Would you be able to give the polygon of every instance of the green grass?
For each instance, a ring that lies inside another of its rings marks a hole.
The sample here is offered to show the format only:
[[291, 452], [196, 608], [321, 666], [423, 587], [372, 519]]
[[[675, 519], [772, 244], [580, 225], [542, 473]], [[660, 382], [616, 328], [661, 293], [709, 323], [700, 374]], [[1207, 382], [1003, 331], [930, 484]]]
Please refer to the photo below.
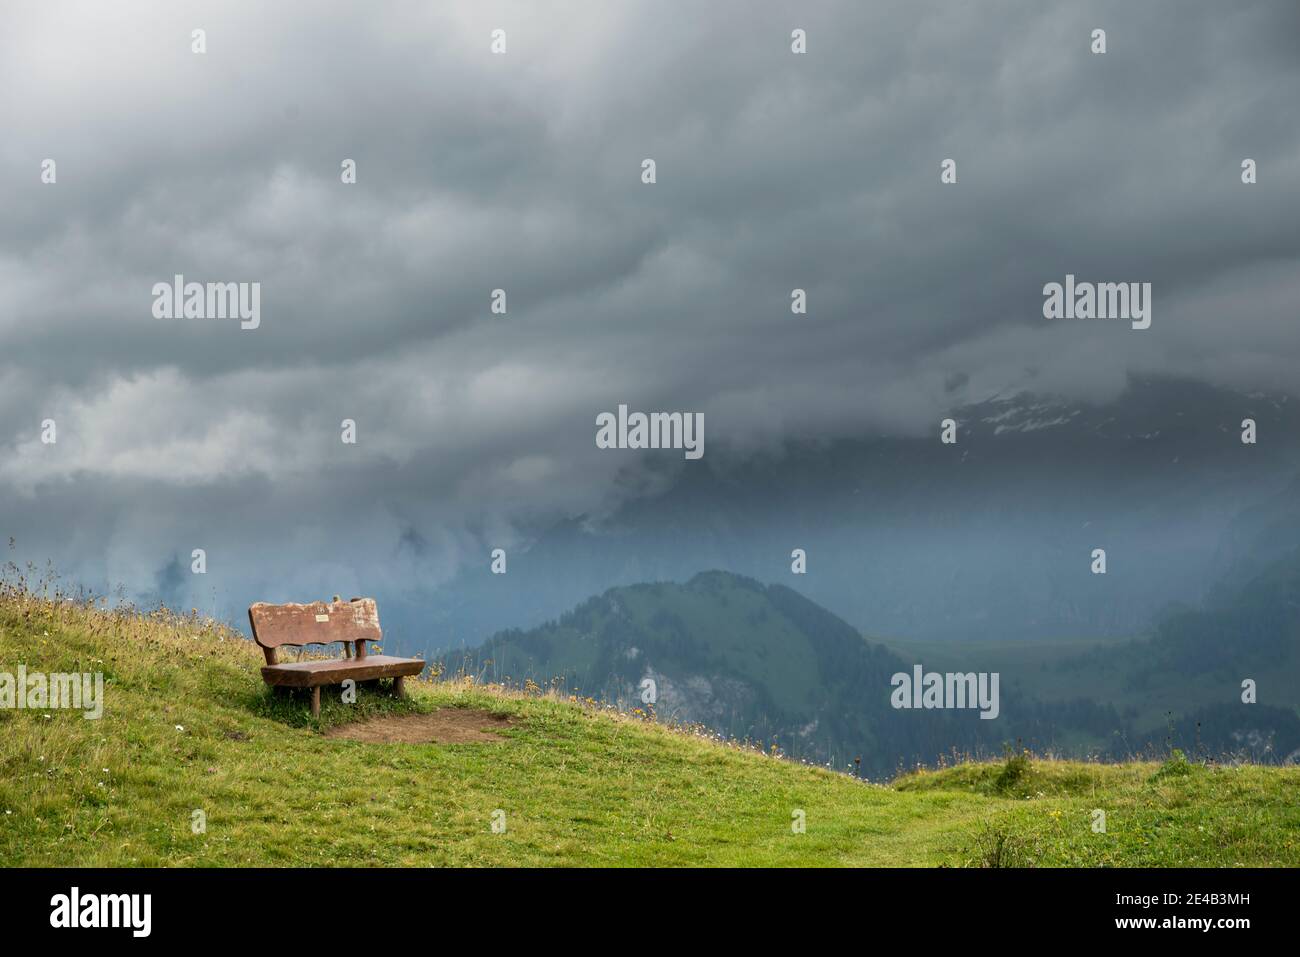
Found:
[[[106, 704], [100, 721], [69, 711], [0, 711], [0, 863], [37, 866], [446, 865], [1300, 865], [1300, 769], [1088, 764], [1023, 760], [966, 765], [907, 775], [885, 787], [750, 751], [580, 702], [460, 683], [410, 682], [411, 697], [403, 703], [365, 690], [354, 707], [324, 693], [321, 720], [312, 722], [304, 700], [275, 699], [260, 682], [260, 650], [231, 633], [193, 618], [98, 611], [9, 589], [0, 598], [0, 671], [104, 671]], [[500, 744], [427, 745], [365, 744], [323, 737], [322, 729], [363, 715], [469, 706], [510, 714], [518, 720]], [[1106, 811], [1106, 833], [1092, 830], [1092, 810]], [[192, 833], [193, 811], [206, 813], [206, 833]], [[791, 820], [802, 810], [807, 831], [794, 834]], [[497, 810], [505, 811], [505, 833], [491, 829]]]

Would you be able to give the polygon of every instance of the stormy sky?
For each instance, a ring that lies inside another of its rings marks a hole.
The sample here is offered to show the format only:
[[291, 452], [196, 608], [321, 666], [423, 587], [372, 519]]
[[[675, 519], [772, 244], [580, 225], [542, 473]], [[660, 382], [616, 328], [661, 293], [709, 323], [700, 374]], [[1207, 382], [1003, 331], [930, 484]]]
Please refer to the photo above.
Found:
[[[623, 493], [636, 457], [594, 447], [595, 415], [618, 407], [704, 412], [707, 449], [751, 450], [798, 437], [925, 432], [956, 405], [1028, 388], [1096, 403], [1119, 397], [1130, 372], [1174, 375], [1243, 390], [1296, 391], [1300, 173], [1300, 7], [1293, 3], [826, 2], [336, 3], [47, 2], [6, 8], [0, 61], [0, 528], [26, 560], [52, 560], [69, 579], [143, 594], [188, 569], [191, 548], [207, 549], [208, 577], [187, 588], [194, 602], [274, 581], [271, 597], [372, 593], [375, 577], [414, 587], [484, 559], [480, 543], [514, 544], [523, 521], [600, 509]], [[1153, 326], [1043, 319], [1042, 286], [1065, 277], [1153, 284]], [[154, 318], [152, 287], [180, 272], [187, 280], [261, 283], [261, 325]], [[807, 289], [808, 316], [790, 314], [793, 288]], [[1241, 184], [1242, 159], [1258, 162], [1258, 184]], [[507, 290], [507, 315], [489, 312], [494, 288]], [[943, 159], [957, 161], [957, 184], [939, 182]], [[341, 420], [356, 420], [357, 444], [340, 442]], [[793, 29], [807, 31], [807, 54], [790, 52]], [[356, 160], [357, 183], [339, 181], [343, 160]], [[641, 183], [643, 159], [656, 160], [657, 183]], [[1094, 28], [1106, 30], [1106, 53], [1089, 51]], [[43, 160], [57, 161], [57, 183], [41, 182]], [[57, 443], [40, 441], [44, 419], [56, 420]], [[506, 31], [506, 54], [489, 50], [494, 29]], [[206, 30], [206, 53], [190, 50], [196, 28]]]

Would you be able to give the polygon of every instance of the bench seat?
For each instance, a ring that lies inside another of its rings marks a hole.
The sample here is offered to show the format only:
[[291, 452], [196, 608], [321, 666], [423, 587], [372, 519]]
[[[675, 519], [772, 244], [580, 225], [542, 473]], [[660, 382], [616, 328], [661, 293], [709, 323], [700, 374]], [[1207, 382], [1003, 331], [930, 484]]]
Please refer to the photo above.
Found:
[[[320, 715], [320, 690], [322, 686], [390, 678], [395, 696], [404, 697], [404, 677], [420, 675], [427, 662], [418, 659], [369, 654], [366, 644], [382, 641], [376, 602], [373, 598], [355, 598], [345, 602], [336, 595], [332, 601], [303, 604], [282, 604], [254, 603], [248, 610], [254, 640], [263, 650], [267, 664], [261, 670], [264, 681], [275, 690], [308, 689], [311, 693], [311, 711], [314, 718]], [[281, 663], [277, 656], [278, 647], [287, 646], [328, 645], [341, 642], [346, 657]]]
[[422, 660], [382, 655], [368, 655], [362, 658], [344, 658], [295, 662], [265, 666], [260, 670], [267, 684], [274, 686], [304, 688], [321, 685], [338, 684], [350, 679], [357, 681], [418, 675], [427, 663]]

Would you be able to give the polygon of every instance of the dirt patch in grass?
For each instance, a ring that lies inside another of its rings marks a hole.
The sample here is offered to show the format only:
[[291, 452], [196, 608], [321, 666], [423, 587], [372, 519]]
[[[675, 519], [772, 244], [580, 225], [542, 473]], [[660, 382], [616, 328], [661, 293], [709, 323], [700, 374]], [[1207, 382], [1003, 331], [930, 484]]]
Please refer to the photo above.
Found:
[[506, 740], [496, 732], [514, 726], [514, 721], [510, 716], [494, 714], [485, 710], [469, 708], [442, 708], [430, 714], [384, 716], [331, 728], [325, 732], [325, 736], [369, 743], [428, 743], [449, 744], [479, 742], [502, 742]]

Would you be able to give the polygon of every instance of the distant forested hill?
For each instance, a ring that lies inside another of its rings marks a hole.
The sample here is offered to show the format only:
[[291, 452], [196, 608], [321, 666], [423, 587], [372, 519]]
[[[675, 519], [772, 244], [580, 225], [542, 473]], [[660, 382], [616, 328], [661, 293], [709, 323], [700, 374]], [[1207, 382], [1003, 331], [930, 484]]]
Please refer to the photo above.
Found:
[[[613, 588], [537, 629], [503, 631], [479, 648], [444, 656], [443, 667], [495, 680], [558, 685], [573, 693], [640, 706], [644, 680], [654, 681], [659, 717], [703, 724], [723, 734], [778, 746], [791, 755], [844, 767], [860, 759], [863, 773], [878, 775], [915, 763], [931, 763], [954, 753], [998, 753], [1006, 746], [1113, 757], [1177, 747], [1210, 755], [1238, 753], [1262, 760], [1282, 760], [1300, 748], [1296, 677], [1300, 675], [1300, 558], [1299, 551], [1269, 566], [1265, 572], [1206, 608], [1172, 610], [1146, 639], [1124, 642], [877, 642], [863, 639], [850, 625], [792, 589], [720, 571], [702, 573], [684, 584], [660, 583]], [[920, 664], [928, 671], [1000, 673], [1000, 714], [996, 720], [981, 720], [975, 710], [900, 710], [890, 706], [891, 676]], [[1260, 697], [1256, 704], [1241, 704], [1241, 681], [1256, 680]]]
[[860, 758], [863, 772], [877, 776], [949, 753], [996, 753], [1020, 735], [1027, 743], [1046, 747], [1069, 727], [1102, 736], [1120, 720], [1112, 711], [1078, 700], [1048, 709], [1015, 693], [1002, 692], [1000, 720], [981, 720], [976, 711], [896, 710], [890, 705], [891, 675], [911, 671], [913, 663], [862, 637], [845, 622], [789, 588], [718, 571], [699, 574], [685, 584], [657, 583], [610, 589], [541, 628], [504, 631], [477, 649], [444, 657], [444, 667], [496, 680], [550, 682], [580, 694], [640, 706], [642, 681], [654, 681], [660, 718], [700, 723], [726, 735], [776, 745], [793, 756], [845, 766]]

